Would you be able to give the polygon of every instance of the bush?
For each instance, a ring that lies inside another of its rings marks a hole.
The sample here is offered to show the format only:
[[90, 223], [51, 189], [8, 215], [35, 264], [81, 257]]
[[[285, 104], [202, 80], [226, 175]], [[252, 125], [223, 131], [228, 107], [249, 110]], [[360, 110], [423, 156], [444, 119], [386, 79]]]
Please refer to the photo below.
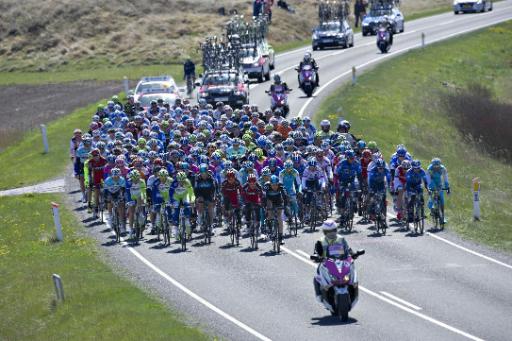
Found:
[[453, 122], [468, 140], [475, 141], [485, 150], [493, 156], [508, 162], [512, 162], [512, 104], [500, 102], [494, 99], [491, 90], [482, 85], [474, 83], [469, 85], [466, 89], [458, 89], [451, 93], [444, 95], [443, 103]]

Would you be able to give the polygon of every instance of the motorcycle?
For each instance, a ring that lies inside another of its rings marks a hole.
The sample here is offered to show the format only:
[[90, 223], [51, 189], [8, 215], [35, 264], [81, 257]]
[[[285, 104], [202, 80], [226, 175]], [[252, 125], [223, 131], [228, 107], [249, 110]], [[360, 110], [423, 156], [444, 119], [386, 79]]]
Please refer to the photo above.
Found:
[[336, 316], [343, 322], [348, 321], [349, 312], [354, 308], [358, 300], [358, 278], [354, 263], [354, 260], [366, 252], [361, 249], [351, 256], [343, 257], [343, 250], [338, 246], [334, 245], [329, 248], [329, 253], [331, 256], [326, 258], [315, 255], [310, 256], [310, 259], [320, 264], [317, 270], [317, 273], [314, 279], [315, 285], [319, 286], [322, 297], [322, 302], [326, 309], [330, 311], [331, 315]]
[[388, 53], [392, 45], [392, 32], [388, 31], [390, 30], [382, 27], [378, 29], [377, 34], [377, 46], [381, 52], [382, 53]]
[[274, 91], [271, 92], [267, 90], [266, 93], [271, 96], [271, 107], [272, 111], [277, 110], [275, 109], [280, 109], [284, 116], [285, 118], [289, 112], [288, 98], [287, 93], [292, 90], [289, 90], [285, 91], [284, 87], [281, 85], [275, 85], [274, 87]]
[[299, 87], [303, 90], [307, 97], [311, 97], [317, 85], [317, 77], [316, 70], [313, 69], [311, 65], [304, 65], [300, 71], [297, 67], [295, 70], [299, 73]]

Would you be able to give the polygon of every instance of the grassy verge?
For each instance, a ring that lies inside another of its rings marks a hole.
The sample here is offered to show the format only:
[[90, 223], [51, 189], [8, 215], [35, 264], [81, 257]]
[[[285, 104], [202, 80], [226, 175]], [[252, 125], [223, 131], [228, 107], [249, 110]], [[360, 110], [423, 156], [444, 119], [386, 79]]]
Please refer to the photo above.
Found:
[[[14, 145], [7, 147], [0, 155], [0, 163], [3, 169], [0, 175], [0, 190], [4, 189], [24, 186], [40, 182], [51, 178], [57, 176], [63, 172], [67, 164], [70, 163], [69, 152], [69, 141], [72, 135], [73, 129], [78, 128], [84, 129], [87, 125], [96, 109], [98, 103], [77, 110], [66, 116], [53, 121], [47, 124], [47, 130], [49, 145], [49, 154], [44, 154], [41, 134], [39, 130], [33, 130], [25, 134], [24, 138], [19, 142]], [[100, 103], [106, 103], [105, 100]]]
[[[512, 93], [504, 93], [503, 89], [512, 89], [512, 73], [510, 55], [512, 48], [512, 21], [503, 24], [449, 41], [436, 44], [421, 50], [416, 50], [380, 65], [360, 77], [356, 87], [348, 85], [338, 90], [324, 102], [315, 117], [316, 121], [326, 118], [337, 120], [342, 116], [353, 122], [354, 132], [367, 140], [376, 140], [387, 159], [392, 153], [396, 145], [402, 143], [426, 166], [433, 156], [440, 156], [449, 170], [452, 193], [447, 202], [448, 227], [464, 236], [503, 250], [512, 251], [512, 229], [510, 229], [512, 192], [512, 166], [500, 162], [486, 154], [478, 143], [469, 142], [455, 127], [443, 103], [445, 95], [467, 87], [474, 82], [490, 89], [494, 96], [494, 100], [510, 100]], [[481, 207], [483, 221], [472, 222], [472, 206], [471, 181], [475, 176], [481, 179]], [[390, 75], [399, 75], [390, 82]], [[481, 129], [493, 129], [482, 125]]]
[[[0, 298], [0, 340], [112, 340], [124, 339], [135, 340], [205, 340], [209, 338], [197, 329], [184, 325], [175, 313], [125, 280], [114, 274], [111, 269], [98, 258], [98, 251], [93, 241], [78, 234], [75, 227], [80, 225], [71, 212], [61, 208], [61, 217], [66, 241], [57, 243], [52, 242], [53, 226], [49, 203], [61, 199], [58, 195], [29, 195], [20, 197], [0, 197], [0, 266], [2, 273], [0, 284], [2, 291]], [[64, 303], [56, 303], [51, 276], [54, 272], [59, 274], [63, 280], [66, 299]]]

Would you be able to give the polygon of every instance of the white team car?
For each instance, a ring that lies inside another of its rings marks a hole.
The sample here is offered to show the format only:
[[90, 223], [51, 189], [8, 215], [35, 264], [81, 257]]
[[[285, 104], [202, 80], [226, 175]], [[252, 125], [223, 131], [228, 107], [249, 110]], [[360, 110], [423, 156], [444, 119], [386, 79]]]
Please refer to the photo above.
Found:
[[479, 12], [492, 11], [493, 7], [492, 0], [455, 0], [453, 3], [453, 10], [455, 14], [459, 14], [461, 12], [465, 13], [468, 12]]
[[134, 100], [138, 101], [143, 93], [151, 92], [155, 92], [157, 93], [159, 89], [162, 90], [162, 93], [172, 93], [179, 97], [179, 89], [174, 80], [172, 76], [166, 75], [161, 76], [149, 77], [144, 77], [140, 80], [135, 88], [134, 93]]
[[174, 92], [171, 88], [154, 88], [152, 89], [144, 89], [139, 95], [137, 99], [140, 103], [141, 107], [147, 110], [151, 106], [151, 102], [157, 102], [161, 99], [164, 103], [167, 102], [171, 106], [173, 106], [176, 100], [176, 99], [180, 98], [179, 94]]

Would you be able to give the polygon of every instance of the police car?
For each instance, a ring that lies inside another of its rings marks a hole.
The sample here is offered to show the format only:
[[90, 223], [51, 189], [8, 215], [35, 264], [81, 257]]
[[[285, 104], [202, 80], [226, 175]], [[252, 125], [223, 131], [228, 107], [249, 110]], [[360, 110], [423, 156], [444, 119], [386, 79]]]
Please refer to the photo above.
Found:
[[139, 102], [141, 94], [156, 91], [162, 90], [162, 93], [168, 94], [173, 92], [179, 98], [179, 89], [174, 80], [172, 76], [166, 75], [161, 76], [149, 77], [143, 77], [138, 83], [134, 91], [134, 99]]
[[173, 106], [176, 100], [176, 99], [180, 98], [179, 93], [175, 92], [171, 87], [167, 88], [147, 88], [143, 89], [141, 93], [140, 92], [136, 100], [140, 102], [142, 108], [146, 109], [150, 107], [152, 101], [157, 101], [161, 99], [164, 103], [167, 102], [171, 106]]

